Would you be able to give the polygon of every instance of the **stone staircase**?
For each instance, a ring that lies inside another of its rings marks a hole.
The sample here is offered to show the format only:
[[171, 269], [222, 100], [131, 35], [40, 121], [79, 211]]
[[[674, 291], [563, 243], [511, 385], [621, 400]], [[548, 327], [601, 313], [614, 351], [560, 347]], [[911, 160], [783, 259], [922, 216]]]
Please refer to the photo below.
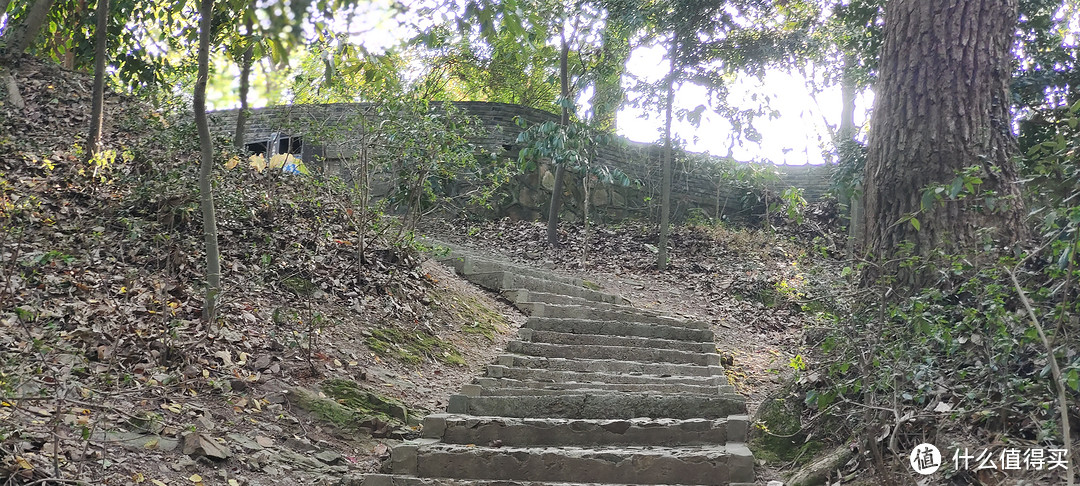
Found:
[[744, 400], [728, 383], [707, 324], [629, 307], [621, 297], [586, 288], [584, 281], [457, 251], [440, 260], [477, 285], [498, 292], [529, 316], [518, 337], [485, 373], [451, 397], [446, 412], [425, 417], [421, 437], [394, 447], [382, 473], [342, 482], [370, 486], [472, 485], [485, 486], [542, 486], [560, 484], [661, 484], [704, 485], [753, 484], [755, 462], [745, 443], [749, 423]]

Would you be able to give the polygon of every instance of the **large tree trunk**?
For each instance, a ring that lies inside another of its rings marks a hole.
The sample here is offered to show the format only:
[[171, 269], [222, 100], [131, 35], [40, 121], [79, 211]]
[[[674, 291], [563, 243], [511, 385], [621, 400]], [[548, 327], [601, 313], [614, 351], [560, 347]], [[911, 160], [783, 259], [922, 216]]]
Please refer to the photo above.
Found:
[[[937, 251], [952, 253], [980, 251], [985, 238], [993, 238], [999, 247], [1011, 245], [1025, 234], [1017, 171], [1010, 159], [1015, 149], [1010, 120], [1008, 84], [1012, 70], [1011, 48], [1017, 16], [1017, 0], [892, 0], [885, 9], [885, 32], [865, 176], [865, 234], [862, 248], [885, 262], [900, 254], [901, 245], [909, 241], [915, 255], [926, 257]], [[934, 204], [920, 211], [924, 190], [929, 185], [948, 184], [956, 178], [956, 171], [971, 166], [981, 166], [982, 190], [997, 191], [994, 200], [972, 195], [940, 205]], [[929, 285], [931, 273], [905, 269], [892, 262], [879, 268], [885, 274], [897, 274], [899, 287]], [[919, 223], [903, 222], [913, 214]]]
[[676, 56], [678, 52], [678, 40], [673, 37], [669, 52], [669, 71], [666, 89], [665, 116], [665, 128], [663, 158], [663, 175], [661, 191], [661, 213], [660, 230], [657, 259], [657, 268], [662, 271], [666, 269], [668, 262], [668, 254], [667, 250], [670, 228], [671, 197], [673, 154], [673, 149], [671, 136], [674, 95], [674, 85], [676, 74]]
[[253, 25], [251, 16], [245, 14], [245, 26], [248, 45], [241, 57], [240, 68], [241, 68], [239, 84], [239, 88], [240, 110], [238, 111], [234, 136], [234, 146], [242, 152], [245, 148], [245, 133], [249, 107], [250, 76], [252, 68], [253, 46], [254, 38], [252, 34]]
[[214, 0], [201, 0], [199, 6], [200, 17], [199, 47], [197, 59], [198, 71], [194, 93], [194, 104], [195, 120], [199, 136], [201, 157], [199, 175], [200, 202], [202, 211], [206, 258], [206, 275], [207, 283], [203, 313], [204, 318], [212, 328], [216, 317], [217, 303], [221, 289], [220, 255], [218, 247], [216, 221], [211, 180], [214, 158], [213, 147], [206, 112], [206, 90], [208, 74], [211, 23]]
[[105, 74], [107, 51], [107, 30], [109, 14], [109, 0], [98, 0], [96, 13], [94, 75], [90, 132], [87, 144], [89, 154], [93, 156], [102, 150], [102, 127], [103, 123]]
[[[18, 24], [10, 27], [0, 42], [6, 46], [0, 54], [0, 65], [11, 66], [31, 44], [38, 34], [55, 0], [34, 0], [33, 4]], [[9, 19], [10, 23], [15, 19]]]
[[[565, 174], [565, 163], [556, 163], [555, 177], [550, 204], [547, 231], [547, 243], [552, 246], [559, 246], [558, 230], [559, 214], [563, 189], [563, 181]], [[560, 35], [562, 44], [560, 56], [560, 78], [562, 103], [565, 104], [569, 98], [568, 61], [569, 46], [565, 36], [565, 26], [560, 29]], [[561, 112], [560, 122], [564, 127], [569, 125], [569, 111], [564, 105]]]

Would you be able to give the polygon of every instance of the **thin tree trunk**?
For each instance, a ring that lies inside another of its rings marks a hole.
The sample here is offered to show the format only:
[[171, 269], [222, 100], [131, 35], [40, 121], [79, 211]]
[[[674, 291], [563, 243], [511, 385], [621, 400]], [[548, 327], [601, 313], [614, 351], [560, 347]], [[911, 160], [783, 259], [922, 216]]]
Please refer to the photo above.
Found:
[[[563, 189], [563, 181], [565, 174], [565, 163], [557, 163], [548, 219], [547, 236], [548, 245], [559, 247], [558, 227], [560, 206]], [[564, 104], [568, 102], [569, 96], [568, 67], [568, 57], [569, 47], [565, 35], [565, 25], [560, 30], [560, 34], [562, 45], [560, 56], [560, 73], [561, 95]], [[569, 123], [569, 110], [563, 105], [561, 113], [560, 122], [565, 128]]]
[[584, 269], [587, 265], [590, 234], [589, 213], [589, 198], [590, 176], [587, 172], [583, 170], [585, 173], [582, 180], [583, 184], [583, 204], [584, 228], [582, 258], [581, 264]]
[[[884, 261], [898, 255], [903, 243], [911, 243], [913, 254], [926, 257], [939, 251], [949, 254], [975, 252], [990, 238], [998, 248], [1010, 246], [1026, 234], [1017, 171], [1011, 159], [1017, 148], [1012, 135], [1008, 86], [1013, 67], [1011, 50], [1018, 13], [1018, 0], [892, 0], [885, 11], [885, 31], [874, 110], [874, 127], [870, 136], [865, 173], [865, 233], [862, 248]], [[973, 166], [979, 167], [982, 183], [976, 192], [997, 191], [993, 200], [977, 194], [924, 208], [920, 206], [926, 186], [951, 184], [957, 171]], [[891, 264], [880, 268], [884, 275], [898, 274], [897, 285], [910, 288], [926, 286], [933, 274]], [[913, 214], [920, 223], [901, 222]]]
[[9, 68], [0, 64], [0, 81], [7, 95], [6, 103], [17, 110], [21, 110], [25, 108], [25, 102], [19, 93], [18, 86], [13, 74]]
[[102, 151], [102, 130], [104, 111], [104, 92], [107, 49], [107, 33], [109, 13], [109, 0], [98, 0], [96, 11], [94, 74], [90, 131], [88, 141], [88, 151], [91, 157]]
[[[854, 55], [850, 53], [844, 53], [841, 82], [841, 95], [842, 99], [841, 108], [841, 117], [838, 130], [837, 141], [838, 145], [842, 145], [846, 143], [854, 140], [855, 131], [854, 120], [856, 89], [854, 75], [854, 65], [856, 62]], [[840, 157], [844, 156], [841, 146], [841, 150]]]
[[198, 71], [194, 93], [194, 104], [195, 120], [199, 136], [201, 157], [199, 175], [199, 185], [206, 253], [206, 275], [207, 283], [203, 313], [203, 317], [212, 329], [216, 316], [217, 304], [221, 290], [221, 273], [215, 213], [211, 179], [214, 162], [214, 152], [206, 112], [206, 89], [208, 77], [211, 22], [214, 0], [201, 0], [199, 6], [200, 17], [199, 46], [197, 61]]
[[619, 19], [609, 19], [602, 34], [602, 65], [598, 66], [598, 75], [596, 80], [593, 98], [593, 120], [597, 127], [604, 130], [615, 132], [617, 128], [617, 111], [623, 101], [625, 94], [621, 82], [626, 62], [631, 51], [631, 47], [626, 24]]
[[243, 151], [245, 148], [245, 133], [249, 107], [250, 76], [252, 68], [253, 47], [252, 23], [252, 19], [250, 15], [245, 15], [245, 27], [248, 45], [241, 57], [239, 87], [240, 110], [238, 111], [234, 136], [234, 145], [237, 150]]
[[20, 23], [10, 28], [0, 42], [6, 46], [0, 56], [0, 64], [9, 66], [15, 63], [21, 55], [31, 44], [37, 36], [55, 0], [36, 0], [25, 15]]
[[669, 72], [667, 81], [665, 111], [664, 159], [663, 164], [663, 179], [661, 191], [661, 210], [660, 233], [657, 260], [657, 269], [661, 271], [667, 269], [668, 259], [668, 254], [667, 250], [670, 228], [671, 197], [673, 154], [671, 135], [674, 94], [674, 85], [676, 73], [676, 57], [678, 50], [677, 38], [673, 38], [669, 51]]
[[[841, 118], [834, 143], [837, 151], [840, 166], [848, 166], [853, 165], [856, 147], [854, 120], [856, 89], [854, 74], [856, 60], [853, 54], [845, 53], [843, 60], [843, 71], [841, 79]], [[848, 241], [846, 251], [848, 258], [854, 257], [856, 243], [862, 240], [862, 229], [863, 222], [861, 217], [864, 200], [861, 196], [861, 184], [857, 184], [847, 201], [843, 201], [849, 206], [848, 231]]]

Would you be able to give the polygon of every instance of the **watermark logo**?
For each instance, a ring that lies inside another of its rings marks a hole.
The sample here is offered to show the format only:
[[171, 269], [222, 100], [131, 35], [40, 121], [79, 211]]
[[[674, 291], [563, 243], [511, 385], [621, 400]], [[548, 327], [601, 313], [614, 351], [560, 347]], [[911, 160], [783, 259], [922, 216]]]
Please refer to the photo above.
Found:
[[927, 443], [923, 443], [916, 446], [912, 451], [909, 457], [910, 463], [915, 472], [924, 475], [929, 475], [935, 473], [940, 468], [942, 464], [940, 451], [934, 445]]

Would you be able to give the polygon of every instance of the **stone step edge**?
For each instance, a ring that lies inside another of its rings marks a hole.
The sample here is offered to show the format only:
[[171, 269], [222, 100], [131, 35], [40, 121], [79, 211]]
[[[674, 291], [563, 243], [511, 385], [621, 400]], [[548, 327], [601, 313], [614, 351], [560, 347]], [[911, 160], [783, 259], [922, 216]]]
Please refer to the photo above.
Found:
[[[616, 483], [584, 483], [514, 480], [489, 480], [450, 478], [421, 478], [414, 476], [374, 473], [367, 474], [353, 474], [344, 476], [335, 486], [641, 486]], [[755, 483], [747, 483], [731, 482], [728, 486], [755, 486]], [[695, 486], [671, 484], [670, 486]]]
[[449, 444], [476, 444], [490, 443], [492, 439], [502, 438], [507, 446], [528, 447], [576, 447], [594, 448], [628, 446], [666, 446], [670, 447], [712, 445], [746, 442], [750, 422], [749, 415], [735, 415], [714, 419], [654, 419], [640, 418], [616, 420], [606, 419], [515, 418], [441, 413], [428, 415], [423, 421], [422, 438], [436, 439]]
[[[579, 315], [594, 314], [606, 314], [606, 318], [597, 320], [615, 320], [614, 318], [624, 319], [630, 322], [647, 323], [653, 323], [677, 327], [682, 327], [699, 330], [711, 330], [710, 324], [704, 321], [690, 319], [662, 314], [656, 315], [637, 312], [632, 307], [628, 310], [614, 309], [606, 309], [601, 306], [596, 306], [581, 304], [553, 304], [541, 302], [519, 302], [514, 304], [517, 309], [523, 313], [532, 317], [569, 318], [555, 314], [572, 312]], [[583, 310], [578, 311], [575, 307]]]
[[[574, 359], [584, 358], [590, 351], [612, 355], [612, 357], [599, 359], [648, 363], [688, 364], [703, 366], [720, 366], [720, 355], [716, 353], [694, 352], [674, 349], [650, 348], [633, 346], [609, 345], [576, 345], [541, 343], [517, 340], [512, 340], [507, 343], [508, 352], [540, 357]], [[646, 354], [652, 355], [646, 361], [625, 359], [636, 355], [641, 356]]]
[[697, 375], [630, 373], [595, 371], [571, 371], [521, 367], [496, 364], [490, 364], [485, 367], [485, 373], [483, 377], [496, 378], [506, 378], [520, 380], [527, 380], [531, 379], [538, 382], [544, 382], [544, 376], [550, 376], [553, 383], [572, 382], [621, 383], [625, 384], [644, 383], [678, 383], [694, 385], [723, 385], [730, 384], [722, 369], [717, 373], [709, 375]]
[[548, 331], [575, 334], [597, 334], [614, 336], [663, 339], [708, 343], [715, 343], [715, 335], [709, 330], [651, 322], [613, 319], [596, 319], [587, 317], [575, 318], [529, 316], [521, 329], [532, 329], [538, 331]]
[[[584, 288], [584, 282], [581, 278], [565, 276], [552, 272], [506, 261], [497, 259], [480, 257], [473, 255], [456, 253], [450, 255], [436, 258], [438, 262], [451, 267], [459, 274], [466, 277], [473, 274], [500, 271], [504, 271], [516, 273], [523, 275]], [[487, 264], [491, 269], [479, 269], [475, 267]]]
[[[578, 297], [519, 288], [517, 289], [502, 289], [503, 297], [512, 303], [523, 303], [543, 304], [559, 306], [589, 306], [601, 310], [615, 312], [622, 312], [630, 314], [637, 314], [649, 317], [656, 317], [695, 322], [703, 322], [692, 317], [651, 309], [636, 307], [630, 304], [608, 303], [591, 301]], [[550, 300], [561, 300], [570, 302], [554, 302]]]
[[[546, 470], [561, 470], [566, 466], [578, 466], [599, 460], [645, 466], [641, 473], [648, 471], [650, 482], [643, 484], [664, 484], [660, 479], [661, 475], [665, 478], [670, 471], [658, 470], [649, 470], [651, 461], [640, 462], [636, 458], [658, 457], [684, 464], [700, 464], [700, 458], [722, 457], [727, 476], [744, 480], [754, 478], [754, 457], [744, 442], [731, 442], [721, 445], [680, 446], [564, 447], [502, 447], [443, 443], [437, 439], [414, 439], [401, 443], [392, 449], [389, 462], [390, 470], [397, 474], [416, 475], [420, 473], [421, 457], [425, 457], [424, 468], [428, 470], [425, 474], [440, 471], [438, 464], [465, 472], [470, 478], [483, 475], [471, 475], [470, 469], [483, 470], [485, 474], [491, 474], [490, 462], [497, 462], [499, 457], [512, 456], [519, 462], [531, 462], [521, 458], [545, 457], [544, 464], [548, 464], [553, 455], [562, 467], [556, 468], [545, 466]], [[440, 462], [432, 462], [431, 455], [461, 458], [452, 467]], [[516, 472], [502, 470], [498, 474], [521, 474], [520, 470]], [[514, 479], [510, 476], [492, 479]]]
[[[717, 349], [714, 341], [684, 340], [670, 339], [657, 337], [623, 336], [607, 334], [577, 333], [535, 329], [523, 327], [518, 329], [518, 340], [531, 343], [573, 346], [577, 345], [627, 347], [649, 349], [683, 351], [693, 353], [716, 353]], [[572, 341], [576, 339], [587, 344], [578, 344], [564, 341]]]
[[654, 384], [650, 383], [615, 383], [575, 382], [559, 383], [480, 377], [475, 383], [463, 386], [461, 393], [470, 396], [465, 391], [465, 387], [472, 385], [480, 387], [480, 392], [471, 387], [468, 393], [480, 393], [476, 396], [526, 396], [532, 393], [538, 395], [548, 395], [556, 393], [582, 393], [599, 394], [610, 392], [649, 394], [668, 394], [723, 395], [733, 393], [735, 389], [730, 385], [700, 385], [681, 383]]
[[[714, 365], [680, 364], [668, 363], [647, 363], [632, 361], [605, 359], [573, 358], [550, 358], [509, 352], [505, 352], [496, 357], [493, 364], [509, 367], [519, 367], [525, 369], [547, 370], [575, 372], [602, 372], [631, 374], [636, 372], [628, 371], [612, 371], [610, 367], [631, 369], [636, 368], [660, 370], [660, 369], [668, 369], [674, 372], [659, 373], [682, 376], [704, 376], [725, 375], [725, 369], [718, 364]], [[564, 364], [584, 364], [585, 370], [574, 370], [537, 366], [533, 367], [515, 365], [518, 360], [525, 361], [535, 361], [539, 363]], [[694, 374], [685, 374], [690, 370], [702, 372]], [[642, 372], [639, 374], [658, 374]], [[677, 370], [681, 373], [673, 373]]]
[[503, 290], [525, 288], [531, 290], [548, 291], [543, 289], [553, 290], [547, 293], [559, 293], [571, 296], [580, 297], [588, 301], [612, 304], [627, 302], [623, 297], [591, 289], [587, 287], [571, 285], [566, 283], [538, 278], [516, 273], [510, 270], [482, 272], [465, 275], [469, 281], [494, 292], [502, 292]]

